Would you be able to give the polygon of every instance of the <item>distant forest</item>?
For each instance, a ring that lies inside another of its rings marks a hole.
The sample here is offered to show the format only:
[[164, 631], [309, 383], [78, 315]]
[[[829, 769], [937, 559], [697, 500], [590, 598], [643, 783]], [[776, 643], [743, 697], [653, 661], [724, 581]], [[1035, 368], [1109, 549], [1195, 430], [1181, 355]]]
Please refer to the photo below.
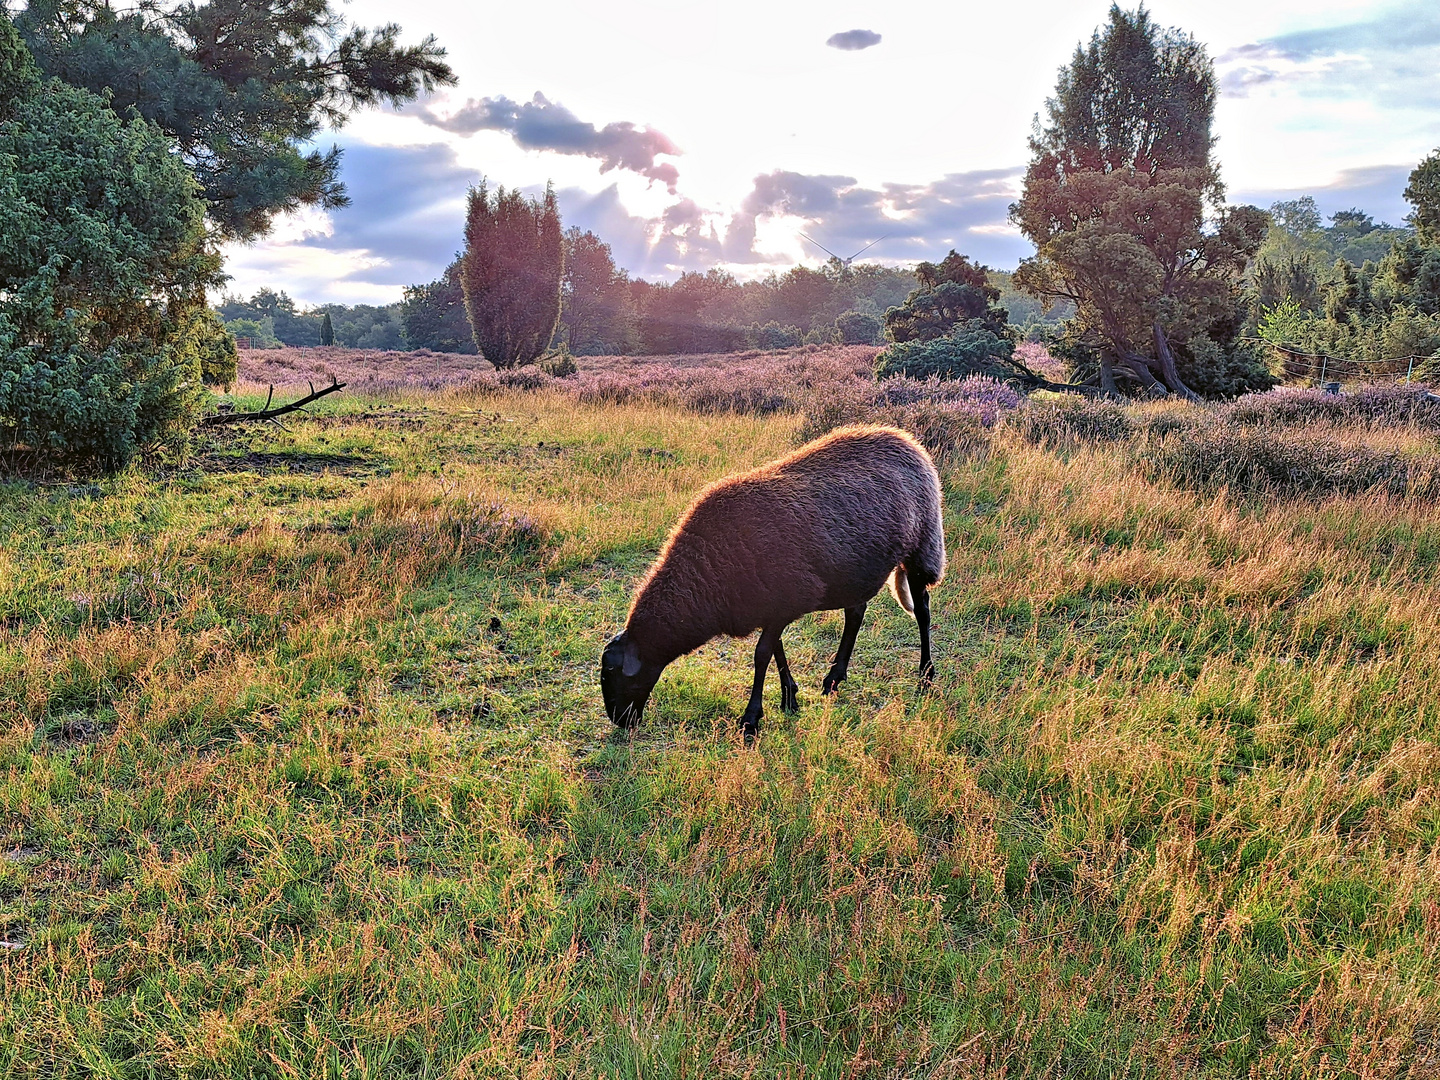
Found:
[[[615, 265], [609, 246], [592, 233], [572, 228], [565, 236], [566, 258], [561, 323], [555, 340], [577, 355], [674, 353], [784, 347], [817, 342], [881, 343], [884, 311], [901, 304], [917, 284], [913, 270], [862, 263], [845, 269], [836, 260], [816, 270], [803, 266], [743, 283], [726, 272], [687, 273], [671, 284], [633, 279]], [[477, 351], [466, 317], [456, 263], [438, 281], [406, 288], [404, 301], [386, 305], [323, 305], [305, 309], [282, 291], [262, 289], [247, 300], [229, 295], [215, 308], [231, 332], [256, 347], [320, 345], [324, 315], [330, 314], [336, 346], [372, 349], [416, 349], [473, 354]], [[1041, 302], [1014, 289], [1010, 272], [987, 271], [1014, 326], [1031, 338], [1074, 314], [1067, 304], [1044, 312]]]
[[[901, 304], [916, 285], [914, 270], [866, 263], [845, 268], [833, 260], [818, 269], [801, 266], [744, 283], [722, 270], [686, 273], [670, 284], [634, 279], [615, 264], [609, 245], [592, 233], [573, 228], [566, 233], [561, 322], [555, 341], [578, 355], [720, 352], [746, 348], [774, 348], [819, 342], [882, 343], [884, 311]], [[387, 305], [298, 305], [285, 293], [263, 288], [248, 300], [228, 296], [215, 308], [231, 332], [258, 347], [319, 345], [324, 315], [331, 315], [335, 345], [354, 348], [476, 353], [465, 312], [456, 260], [438, 280], [405, 289], [405, 300]], [[1361, 209], [1342, 210], [1324, 221], [1312, 197], [1273, 204], [1271, 232], [1251, 270], [1261, 310], [1290, 294], [1295, 271], [1311, 284], [1317, 308], [1324, 281], [1337, 261], [1359, 270], [1384, 259], [1395, 242], [1413, 238], [1413, 228], [1377, 222]], [[1059, 303], [1046, 312], [1041, 301], [1017, 289], [1010, 272], [987, 270], [989, 283], [1000, 291], [1000, 305], [1023, 338], [1040, 339], [1075, 314], [1071, 304]]]

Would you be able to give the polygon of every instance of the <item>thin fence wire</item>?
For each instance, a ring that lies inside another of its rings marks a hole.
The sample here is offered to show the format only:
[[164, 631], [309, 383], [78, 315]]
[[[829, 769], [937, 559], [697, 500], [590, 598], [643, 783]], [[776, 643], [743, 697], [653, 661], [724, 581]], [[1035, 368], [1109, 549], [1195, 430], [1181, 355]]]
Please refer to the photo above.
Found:
[[1413, 381], [1422, 363], [1432, 358], [1418, 355], [1368, 360], [1337, 357], [1322, 353], [1297, 350], [1262, 339], [1250, 339], [1261, 342], [1270, 348], [1276, 357], [1285, 382], [1322, 385], [1328, 383], [1407, 383]]

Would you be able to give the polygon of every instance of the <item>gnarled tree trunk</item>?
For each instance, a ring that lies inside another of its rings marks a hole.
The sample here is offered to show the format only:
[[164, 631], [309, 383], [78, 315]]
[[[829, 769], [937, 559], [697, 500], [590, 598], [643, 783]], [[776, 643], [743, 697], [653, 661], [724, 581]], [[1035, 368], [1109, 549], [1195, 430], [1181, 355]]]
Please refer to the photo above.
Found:
[[1189, 401], [1199, 401], [1199, 396], [1184, 384], [1179, 375], [1174, 356], [1161, 324], [1156, 320], [1153, 325], [1155, 343], [1163, 380], [1169, 389]]
[[1115, 380], [1113, 365], [1113, 357], [1110, 349], [1100, 349], [1099, 354], [1099, 380], [1102, 396], [1115, 399], [1120, 399], [1121, 395]]
[[1152, 397], [1165, 397], [1168, 392], [1166, 386], [1151, 372], [1149, 358], [1127, 351], [1122, 354], [1122, 358], [1130, 371]]

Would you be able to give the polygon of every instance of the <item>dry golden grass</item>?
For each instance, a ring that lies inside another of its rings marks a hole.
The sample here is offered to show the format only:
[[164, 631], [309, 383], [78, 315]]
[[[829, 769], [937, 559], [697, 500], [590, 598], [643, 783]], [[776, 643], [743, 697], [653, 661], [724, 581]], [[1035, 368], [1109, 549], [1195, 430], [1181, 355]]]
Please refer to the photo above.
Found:
[[[1440, 1075], [1440, 694], [1440, 507], [1373, 493], [1295, 500], [1191, 492], [1144, 476], [1126, 446], [1040, 448], [1002, 431], [987, 454], [946, 466], [951, 573], [936, 595], [938, 687], [916, 692], [914, 625], [883, 597], [872, 607], [843, 693], [822, 701], [816, 689], [840, 629], [834, 614], [805, 619], [786, 635], [803, 702], [793, 718], [770, 706], [759, 744], [747, 749], [734, 728], [748, 676], [749, 643], [717, 642], [672, 667], [633, 738], [610, 732], [599, 706], [594, 661], [665, 532], [700, 485], [790, 448], [799, 418], [703, 416], [644, 406], [581, 408], [546, 393], [335, 400], [287, 433], [236, 433], [169, 477], [128, 474], [88, 491], [13, 485], [0, 491], [0, 1014], [0, 1071], [12, 1076], [1168, 1076], [1418, 1077]], [[1428, 452], [1422, 434], [1378, 432], [1407, 453]]]

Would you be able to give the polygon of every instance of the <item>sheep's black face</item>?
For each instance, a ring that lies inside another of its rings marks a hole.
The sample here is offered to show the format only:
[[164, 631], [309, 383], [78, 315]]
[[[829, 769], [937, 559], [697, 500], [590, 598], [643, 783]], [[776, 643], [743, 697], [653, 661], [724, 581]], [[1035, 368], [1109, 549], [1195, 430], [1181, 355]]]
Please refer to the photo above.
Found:
[[613, 723], [624, 728], [634, 727], [638, 723], [649, 696], [663, 669], [659, 666], [643, 662], [634, 643], [622, 632], [608, 643], [602, 655], [600, 682], [607, 714]]

